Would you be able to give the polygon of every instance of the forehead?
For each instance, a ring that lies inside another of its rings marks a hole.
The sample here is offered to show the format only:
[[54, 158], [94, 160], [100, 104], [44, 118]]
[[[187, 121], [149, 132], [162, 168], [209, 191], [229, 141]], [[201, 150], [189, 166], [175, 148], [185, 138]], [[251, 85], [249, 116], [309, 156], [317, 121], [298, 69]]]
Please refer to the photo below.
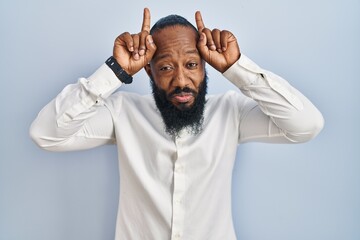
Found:
[[186, 52], [194, 52], [198, 53], [196, 48], [198, 37], [198, 33], [193, 29], [189, 27], [178, 25], [174, 26], [170, 26], [156, 32], [153, 35], [154, 42], [157, 47], [156, 54], [155, 52], [154, 58], [156, 58], [160, 55], [167, 53], [174, 54], [180, 54]]
[[161, 33], [163, 33], [161, 34], [172, 32], [170, 33], [179, 32], [191, 32], [195, 35], [198, 35], [198, 33], [196, 29], [190, 26], [178, 24], [174, 24], [176, 25], [172, 25], [166, 26], [161, 29], [155, 29], [153, 33], [152, 34], [153, 36], [158, 34]]

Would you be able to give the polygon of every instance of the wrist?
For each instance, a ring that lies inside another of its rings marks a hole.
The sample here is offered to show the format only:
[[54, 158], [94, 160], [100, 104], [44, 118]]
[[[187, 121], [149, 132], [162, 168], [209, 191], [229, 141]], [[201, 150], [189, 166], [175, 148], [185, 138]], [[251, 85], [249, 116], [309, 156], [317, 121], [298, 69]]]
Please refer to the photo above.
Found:
[[105, 62], [107, 65], [114, 73], [120, 81], [126, 84], [131, 84], [133, 79], [132, 76], [127, 73], [119, 64], [116, 59], [112, 56], [105, 61]]

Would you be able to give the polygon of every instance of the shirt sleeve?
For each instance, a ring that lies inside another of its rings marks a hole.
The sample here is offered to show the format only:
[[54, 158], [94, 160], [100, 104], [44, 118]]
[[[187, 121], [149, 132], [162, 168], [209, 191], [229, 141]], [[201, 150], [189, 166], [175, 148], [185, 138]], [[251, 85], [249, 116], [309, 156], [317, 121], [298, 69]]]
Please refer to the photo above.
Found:
[[241, 105], [239, 116], [239, 142], [258, 141], [276, 143], [295, 143], [308, 141], [317, 135], [322, 129], [324, 124], [324, 120], [319, 110], [302, 94], [281, 77], [271, 72], [261, 68], [246, 56], [242, 54], [239, 60], [225, 72], [223, 75], [241, 90], [243, 94], [252, 99]]
[[114, 128], [111, 113], [104, 104], [104, 100], [107, 98], [120, 87], [122, 83], [118, 79], [111, 69], [105, 63], [93, 74], [87, 78], [80, 78], [77, 83], [68, 85], [62, 90], [60, 94], [42, 109], [30, 127], [30, 135], [37, 145], [44, 149], [52, 151], [63, 151], [80, 150], [94, 147], [106, 144], [114, 143], [115, 139], [114, 134]]

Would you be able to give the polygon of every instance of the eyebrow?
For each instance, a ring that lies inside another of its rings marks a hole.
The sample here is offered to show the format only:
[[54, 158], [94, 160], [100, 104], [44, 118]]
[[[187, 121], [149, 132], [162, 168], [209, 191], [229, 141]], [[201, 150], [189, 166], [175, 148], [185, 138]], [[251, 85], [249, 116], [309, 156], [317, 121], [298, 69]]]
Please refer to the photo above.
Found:
[[[166, 54], [159, 55], [154, 58], [157, 60], [158, 60], [170, 57], [173, 55], [169, 53], [164, 53]], [[199, 54], [198, 50], [196, 49], [191, 49], [193, 50], [189, 50], [185, 51], [185, 54]]]

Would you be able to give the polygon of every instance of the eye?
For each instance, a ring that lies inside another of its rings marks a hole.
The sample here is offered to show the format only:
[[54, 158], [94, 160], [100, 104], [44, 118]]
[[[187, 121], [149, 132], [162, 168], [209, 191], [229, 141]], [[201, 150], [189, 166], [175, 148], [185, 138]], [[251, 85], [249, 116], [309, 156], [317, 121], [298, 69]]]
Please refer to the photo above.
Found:
[[197, 67], [199, 65], [195, 62], [191, 62], [187, 64], [188, 68], [193, 69]]
[[164, 66], [160, 67], [160, 71], [169, 71], [173, 69], [171, 66], [167, 65], [168, 66]]

